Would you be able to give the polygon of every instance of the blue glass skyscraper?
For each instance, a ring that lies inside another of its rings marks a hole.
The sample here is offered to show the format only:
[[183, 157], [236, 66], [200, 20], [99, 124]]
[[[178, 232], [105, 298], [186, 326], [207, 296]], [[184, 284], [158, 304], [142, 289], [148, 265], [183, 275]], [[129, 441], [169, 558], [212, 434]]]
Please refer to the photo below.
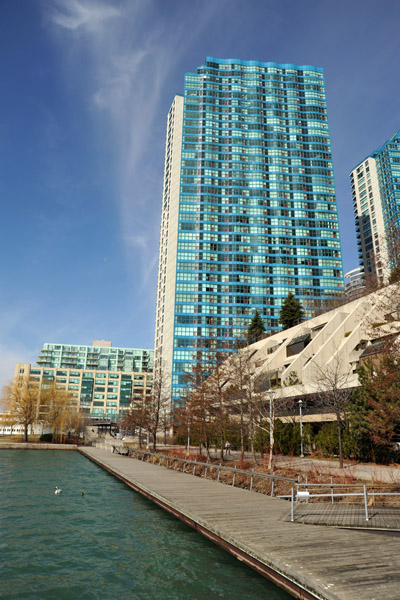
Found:
[[200, 352], [208, 348], [225, 350], [236, 338], [245, 335], [256, 308], [262, 316], [267, 330], [277, 329], [281, 305], [290, 290], [298, 297], [310, 317], [322, 298], [331, 298], [343, 294], [343, 273], [323, 71], [317, 67], [208, 57], [195, 73], [186, 73], [184, 95], [175, 97], [168, 116], [158, 279], [155, 344], [155, 370], [161, 365], [172, 374], [172, 398], [174, 403], [179, 402], [186, 372], [191, 370]]

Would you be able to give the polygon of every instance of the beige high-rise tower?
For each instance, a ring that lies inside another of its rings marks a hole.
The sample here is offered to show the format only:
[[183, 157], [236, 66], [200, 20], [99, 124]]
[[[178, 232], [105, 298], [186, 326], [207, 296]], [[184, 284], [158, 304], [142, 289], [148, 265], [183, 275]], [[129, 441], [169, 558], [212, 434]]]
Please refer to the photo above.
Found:
[[173, 348], [174, 312], [178, 232], [178, 221], [182, 141], [183, 103], [183, 96], [176, 95], [168, 114], [165, 158], [162, 209], [160, 239], [156, 314], [154, 368], [155, 373], [162, 368], [169, 378], [172, 371]]

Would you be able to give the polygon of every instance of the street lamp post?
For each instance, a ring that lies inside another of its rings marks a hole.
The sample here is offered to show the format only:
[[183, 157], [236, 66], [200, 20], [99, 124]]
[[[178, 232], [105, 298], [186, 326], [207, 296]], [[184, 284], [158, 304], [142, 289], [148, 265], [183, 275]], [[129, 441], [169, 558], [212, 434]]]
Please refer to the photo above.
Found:
[[269, 419], [270, 423], [269, 446], [270, 450], [269, 451], [269, 462], [268, 466], [269, 470], [272, 470], [272, 461], [274, 441], [274, 434], [273, 411], [273, 392], [272, 388], [265, 391], [267, 392], [269, 399]]
[[303, 441], [303, 433], [302, 414], [302, 407], [303, 401], [300, 399], [298, 403], [299, 404], [300, 422], [300, 434], [301, 448], [301, 452], [300, 456], [303, 457], [304, 457]]

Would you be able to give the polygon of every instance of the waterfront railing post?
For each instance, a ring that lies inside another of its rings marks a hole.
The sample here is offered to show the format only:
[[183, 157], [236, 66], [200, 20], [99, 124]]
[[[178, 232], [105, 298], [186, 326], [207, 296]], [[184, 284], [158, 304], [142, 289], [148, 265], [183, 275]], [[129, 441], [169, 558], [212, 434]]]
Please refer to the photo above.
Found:
[[366, 485], [363, 486], [364, 490], [364, 497], [365, 511], [366, 521], [369, 521], [368, 508], [367, 488]]
[[295, 521], [294, 520], [294, 489], [292, 486], [291, 493], [291, 522]]
[[[213, 469], [217, 469], [217, 474], [216, 481], [221, 482], [221, 471], [225, 470], [233, 474], [231, 486], [235, 487], [236, 483], [236, 473], [242, 473], [249, 476], [249, 486], [249, 490], [252, 491], [254, 487], [254, 479], [256, 475], [263, 477], [271, 481], [271, 498], [274, 494], [275, 480], [286, 480], [295, 483], [294, 479], [283, 478], [275, 476], [275, 471], [271, 474], [262, 473], [256, 472], [254, 466], [251, 471], [239, 469], [236, 465], [233, 467], [223, 466], [221, 462], [217, 465], [207, 462], [203, 463], [196, 460], [191, 460], [187, 458], [181, 458], [152, 452], [148, 450], [132, 449], [131, 456], [143, 461], [152, 462], [152, 464], [157, 464], [177, 471], [182, 464], [182, 473], [192, 473], [193, 476], [197, 476], [197, 465], [204, 467], [204, 476], [200, 471], [199, 476], [207, 478], [208, 468]], [[186, 471], [186, 466], [193, 465], [193, 468]], [[268, 489], [266, 489], [266, 493], [268, 496]]]

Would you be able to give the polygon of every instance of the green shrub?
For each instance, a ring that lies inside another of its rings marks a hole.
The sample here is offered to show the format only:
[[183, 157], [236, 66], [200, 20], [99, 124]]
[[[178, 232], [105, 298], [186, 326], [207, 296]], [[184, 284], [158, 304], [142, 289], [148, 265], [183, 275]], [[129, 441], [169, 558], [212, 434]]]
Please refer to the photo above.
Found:
[[[300, 427], [300, 423], [284, 423], [280, 420], [276, 418], [274, 428], [274, 451], [279, 454], [290, 455], [300, 455], [301, 448]], [[303, 446], [305, 450], [311, 448], [312, 442], [312, 429], [310, 424], [305, 424], [303, 427]], [[269, 422], [264, 420], [263, 427], [267, 430], [263, 432], [263, 444], [264, 450], [268, 450], [269, 446]], [[260, 434], [258, 429], [255, 436], [255, 447], [258, 452], [260, 449]]]
[[336, 423], [325, 423], [315, 437], [315, 443], [316, 447], [323, 455], [328, 456], [333, 456], [338, 453], [338, 439], [337, 428]]

